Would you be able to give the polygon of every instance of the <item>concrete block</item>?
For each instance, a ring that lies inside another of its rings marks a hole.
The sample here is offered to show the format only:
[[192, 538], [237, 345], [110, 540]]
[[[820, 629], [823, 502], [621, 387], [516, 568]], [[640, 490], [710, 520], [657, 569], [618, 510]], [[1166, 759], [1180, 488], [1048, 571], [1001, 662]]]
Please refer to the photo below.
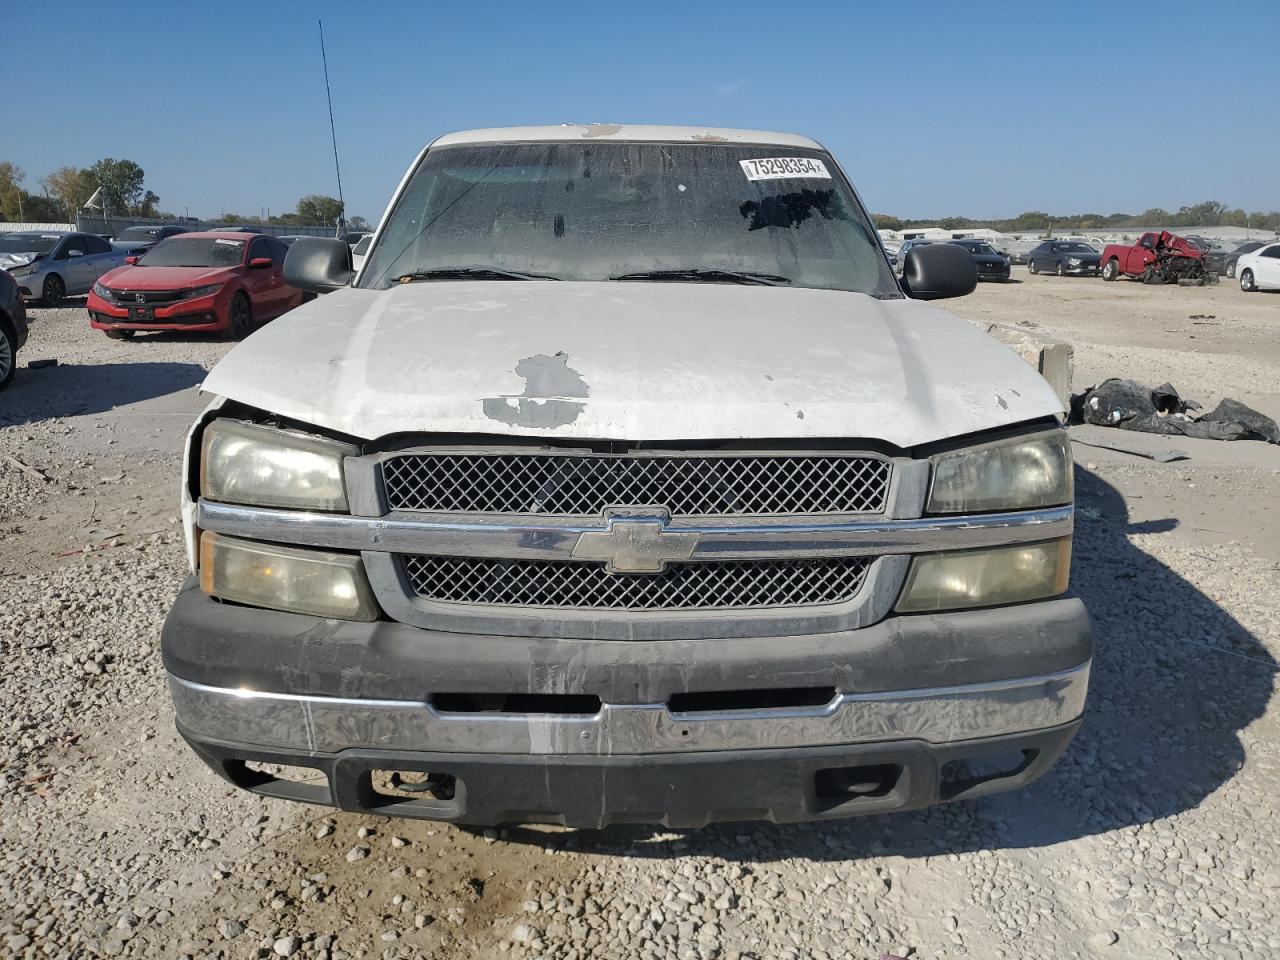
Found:
[[1071, 392], [1074, 361], [1073, 357], [1074, 351], [1070, 343], [1045, 336], [1027, 328], [990, 323], [987, 328], [987, 333], [1004, 343], [1016, 352], [1042, 374], [1065, 404], [1069, 402]]

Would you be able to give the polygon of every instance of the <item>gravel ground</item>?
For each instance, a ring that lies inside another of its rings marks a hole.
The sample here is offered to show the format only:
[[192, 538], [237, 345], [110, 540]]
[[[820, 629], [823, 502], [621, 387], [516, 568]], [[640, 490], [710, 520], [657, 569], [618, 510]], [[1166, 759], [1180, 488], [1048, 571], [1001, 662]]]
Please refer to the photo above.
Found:
[[[1170, 465], [1077, 445], [1079, 509], [1073, 583], [1090, 604], [1099, 645], [1085, 727], [1062, 762], [1026, 791], [908, 814], [806, 826], [724, 825], [698, 831], [513, 829], [481, 832], [422, 822], [396, 822], [259, 799], [225, 786], [175, 736], [158, 656], [159, 625], [184, 572], [174, 498], [181, 434], [201, 403], [194, 386], [229, 345], [209, 340], [156, 337], [116, 343], [88, 330], [81, 306], [33, 311], [32, 339], [19, 361], [56, 356], [59, 367], [20, 371], [0, 403], [0, 694], [9, 708], [0, 727], [0, 957], [389, 958], [484, 956], [693, 958], [1058, 957], [1272, 957], [1280, 950], [1280, 825], [1274, 815], [1280, 772], [1274, 686], [1280, 645], [1280, 449], [1177, 439], [1192, 459]], [[1276, 415], [1277, 298], [1246, 297], [1230, 286], [1198, 290], [1031, 277], [1025, 283], [983, 288], [955, 308], [972, 319], [1027, 320], [1076, 342], [1081, 384], [1110, 375], [1172, 381], [1189, 395], [1213, 401], [1224, 391]], [[1191, 314], [1214, 314], [1219, 326], [1192, 326]]]

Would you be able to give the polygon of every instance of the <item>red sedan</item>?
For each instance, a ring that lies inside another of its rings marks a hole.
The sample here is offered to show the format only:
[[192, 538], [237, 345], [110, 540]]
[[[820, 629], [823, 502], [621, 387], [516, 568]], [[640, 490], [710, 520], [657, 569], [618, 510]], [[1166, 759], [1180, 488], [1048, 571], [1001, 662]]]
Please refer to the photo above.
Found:
[[103, 275], [93, 287], [87, 302], [92, 327], [115, 339], [126, 339], [139, 330], [178, 330], [219, 333], [241, 340], [257, 326], [301, 304], [304, 293], [284, 282], [282, 267], [288, 246], [271, 236], [216, 231], [187, 233], [166, 238], [137, 259]]

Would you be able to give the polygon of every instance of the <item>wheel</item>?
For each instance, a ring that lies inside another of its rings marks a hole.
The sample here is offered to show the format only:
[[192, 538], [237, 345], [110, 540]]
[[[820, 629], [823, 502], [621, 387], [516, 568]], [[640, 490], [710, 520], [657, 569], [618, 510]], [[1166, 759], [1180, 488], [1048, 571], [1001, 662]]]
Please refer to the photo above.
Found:
[[0, 391], [13, 379], [16, 368], [16, 357], [17, 349], [16, 336], [6, 323], [0, 323]]
[[1038, 265], [1035, 260], [1029, 260], [1028, 265], [1028, 269], [1029, 273], [1034, 275], [1039, 273]]
[[236, 340], [242, 340], [253, 332], [253, 321], [251, 305], [248, 296], [241, 292], [236, 294], [232, 301], [230, 309], [230, 336]]
[[1229, 278], [1235, 278], [1236, 272], [1236, 264], [1231, 262], [1226, 268], [1226, 276]]
[[1246, 269], [1240, 272], [1239, 282], [1241, 289], [1246, 292], [1254, 292], [1258, 289], [1255, 282], [1254, 275], [1251, 269]]
[[114, 340], [128, 340], [134, 337], [136, 331], [129, 329], [114, 329], [104, 331], [107, 337]]
[[40, 304], [45, 307], [57, 307], [65, 297], [65, 284], [60, 276], [56, 274], [50, 274], [44, 279]]
[[1118, 260], [1113, 258], [1107, 261], [1103, 268], [1101, 273], [1103, 280], [1108, 282], [1116, 280], [1119, 274]]
[[1059, 260], [1057, 263], [1056, 272], [1057, 276], [1062, 277], [1066, 276], [1066, 270], [1065, 265], [1063, 261]]

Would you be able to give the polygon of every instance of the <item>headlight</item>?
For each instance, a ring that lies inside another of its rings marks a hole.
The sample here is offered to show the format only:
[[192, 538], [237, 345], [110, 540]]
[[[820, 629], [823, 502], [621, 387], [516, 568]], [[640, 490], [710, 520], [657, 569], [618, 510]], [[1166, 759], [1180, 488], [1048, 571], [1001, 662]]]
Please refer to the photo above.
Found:
[[1068, 258], [1068, 265], [1070, 266], [1077, 267], [1081, 265], [1082, 261], [1080, 258]]
[[940, 454], [932, 458], [932, 483], [927, 509], [929, 513], [985, 512], [1036, 508], [1071, 503], [1073, 496], [1072, 458], [1066, 430], [1056, 429], [1045, 433], [1008, 439]]
[[356, 556], [323, 551], [285, 547], [240, 540], [206, 532], [200, 538], [200, 580], [203, 591], [220, 599], [273, 609], [348, 620], [371, 621], [378, 618], [378, 610], [360, 560]]
[[95, 282], [92, 289], [95, 294], [105, 300], [114, 301], [115, 297], [113, 292], [108, 288], [99, 282]]
[[1056, 541], [915, 556], [896, 610], [905, 614], [1001, 605], [1048, 598], [1065, 592], [1069, 582], [1071, 538], [1064, 538]]
[[29, 276], [33, 274], [37, 271], [37, 266], [33, 264], [11, 268], [9, 271], [12, 277], [19, 278]]
[[204, 430], [200, 468], [200, 491], [202, 496], [222, 502], [263, 506], [287, 507], [326, 511], [346, 511], [348, 507], [344, 481], [343, 458], [359, 452], [354, 446], [315, 436], [233, 420], [216, 420]]
[[190, 289], [184, 292], [183, 299], [191, 299], [210, 296], [218, 292], [224, 284], [222, 283], [216, 283]]

